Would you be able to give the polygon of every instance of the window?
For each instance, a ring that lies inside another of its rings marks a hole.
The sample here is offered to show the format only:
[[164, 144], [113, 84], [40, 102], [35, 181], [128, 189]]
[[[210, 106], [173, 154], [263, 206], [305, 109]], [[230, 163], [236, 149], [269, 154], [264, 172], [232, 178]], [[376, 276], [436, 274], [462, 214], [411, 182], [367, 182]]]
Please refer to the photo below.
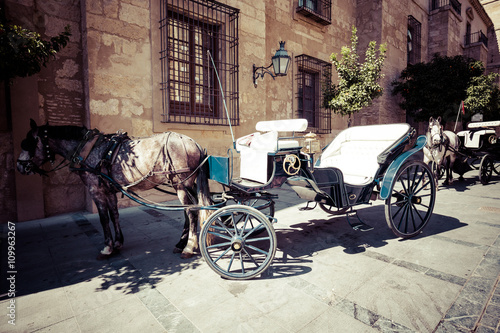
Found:
[[431, 3], [431, 10], [433, 10], [449, 6], [460, 16], [461, 16], [461, 3], [457, 0], [432, 0]]
[[421, 23], [414, 18], [411, 14], [408, 18], [407, 41], [407, 64], [415, 64], [421, 62]]
[[465, 41], [465, 45], [467, 45], [471, 44], [471, 26], [470, 22], [467, 22], [466, 25], [466, 30]]
[[229, 125], [225, 109], [226, 106], [232, 125], [239, 125], [238, 62], [238, 18], [239, 10], [216, 2], [205, 0], [161, 0], [161, 7], [160, 31], [161, 35], [161, 49], [160, 53], [161, 73], [162, 122], [170, 122], [215, 125]]
[[296, 12], [300, 13], [305, 16], [309, 17], [318, 22], [324, 25], [328, 25], [331, 24], [331, 0], [298, 0], [298, 7], [296, 8]]
[[296, 57], [297, 69], [296, 79], [297, 83], [297, 109], [295, 113], [296, 118], [304, 118], [308, 120], [308, 130], [320, 134], [331, 133], [331, 109], [322, 107], [323, 102], [322, 85], [331, 83], [331, 78], [332, 64], [306, 55], [300, 55]]

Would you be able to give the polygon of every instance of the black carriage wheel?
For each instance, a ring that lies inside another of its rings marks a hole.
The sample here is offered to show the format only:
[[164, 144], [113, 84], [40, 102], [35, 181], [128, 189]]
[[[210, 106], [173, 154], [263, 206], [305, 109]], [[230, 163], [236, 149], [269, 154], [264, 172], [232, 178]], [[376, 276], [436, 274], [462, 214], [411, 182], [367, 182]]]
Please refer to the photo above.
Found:
[[436, 188], [431, 169], [421, 161], [407, 161], [397, 173], [391, 189], [391, 194], [385, 203], [385, 215], [387, 224], [397, 237], [408, 238], [413, 237], [421, 232], [428, 222], [431, 216], [434, 207], [436, 192]]
[[500, 162], [494, 162], [493, 165], [493, 171], [498, 175], [500, 175]]
[[[277, 241], [275, 232], [272, 225], [264, 214], [254, 208], [244, 205], [231, 205], [222, 208], [213, 213], [203, 226], [200, 235], [200, 251], [210, 268], [223, 277], [238, 280], [254, 278], [266, 270], [271, 264], [275, 254]], [[255, 234], [258, 229], [262, 229], [259, 236]], [[227, 225], [228, 219], [232, 221], [231, 226]], [[256, 227], [249, 228], [250, 223]]]
[[329, 214], [336, 215], [344, 214], [349, 208], [350, 207], [342, 208], [338, 208], [332, 205], [325, 204], [321, 203], [319, 203], [319, 207], [324, 211]]
[[481, 159], [479, 171], [479, 178], [480, 182], [484, 185], [488, 184], [492, 176], [493, 168], [493, 161], [489, 154], [485, 154], [487, 155], [484, 155], [482, 159]]

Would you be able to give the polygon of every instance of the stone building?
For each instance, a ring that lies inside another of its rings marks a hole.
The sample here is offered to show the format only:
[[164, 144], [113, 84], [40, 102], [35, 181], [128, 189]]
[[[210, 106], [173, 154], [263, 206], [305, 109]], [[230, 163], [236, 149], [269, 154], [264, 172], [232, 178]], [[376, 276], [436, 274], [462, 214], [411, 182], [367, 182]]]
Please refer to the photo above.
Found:
[[[221, 0], [217, 2], [204, 0], [1, 0], [11, 21], [36, 31], [45, 37], [55, 36], [70, 24], [72, 34], [69, 45], [36, 76], [16, 80], [10, 88], [11, 109], [6, 108], [4, 88], [0, 97], [0, 118], [3, 122], [0, 135], [1, 202], [0, 221], [15, 220], [22, 221], [45, 216], [91, 208], [90, 200], [80, 180], [66, 169], [54, 172], [49, 177], [23, 176], [14, 171], [21, 141], [29, 129], [29, 118], [55, 125], [83, 125], [109, 133], [122, 129], [137, 137], [165, 131], [176, 131], [191, 136], [213, 155], [224, 155], [233, 142], [220, 88], [222, 86], [234, 136], [238, 137], [254, 132], [256, 121], [302, 117], [308, 119], [310, 131], [318, 133], [323, 146], [347, 125], [347, 120], [321, 107], [321, 84], [330, 75], [335, 79], [329, 58], [331, 53], [339, 53], [341, 47], [350, 44], [351, 28], [357, 26], [361, 51], [371, 40], [388, 45], [387, 58], [383, 68], [385, 93], [370, 107], [353, 116], [353, 125], [406, 122], [406, 115], [390, 92], [390, 84], [408, 64], [429, 60], [432, 54], [453, 55], [462, 54], [480, 59], [498, 71], [498, 47], [492, 17], [498, 18], [498, 1], [474, 0]], [[273, 79], [268, 73], [254, 82], [254, 67], [268, 67], [281, 41], [286, 41], [284, 47], [291, 57], [287, 75]], [[214, 72], [210, 57], [214, 60], [218, 73]], [[130, 205], [128, 199], [120, 205]]]

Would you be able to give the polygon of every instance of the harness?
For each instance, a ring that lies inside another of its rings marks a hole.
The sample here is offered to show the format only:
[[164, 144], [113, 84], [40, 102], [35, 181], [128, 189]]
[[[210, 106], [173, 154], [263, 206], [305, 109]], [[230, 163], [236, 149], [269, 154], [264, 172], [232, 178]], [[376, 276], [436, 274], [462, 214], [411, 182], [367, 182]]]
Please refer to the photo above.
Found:
[[85, 162], [93, 148], [96, 144], [101, 142], [103, 138], [103, 134], [96, 129], [92, 130], [87, 130], [84, 136], [71, 155], [66, 157], [70, 162], [69, 168], [70, 166], [71, 171], [76, 171], [72, 169], [77, 169], [83, 167], [83, 166], [88, 167]]
[[[73, 152], [68, 158], [70, 162], [70, 171], [84, 171], [91, 172], [95, 174], [100, 174], [104, 172], [110, 173], [112, 164], [113, 164], [117, 156], [123, 142], [130, 139], [126, 132], [119, 131], [111, 136], [103, 134], [96, 129], [87, 131], [82, 139]], [[109, 136], [109, 141], [105, 150], [95, 167], [90, 166], [86, 162], [87, 159], [94, 147], [97, 147], [105, 141]]]

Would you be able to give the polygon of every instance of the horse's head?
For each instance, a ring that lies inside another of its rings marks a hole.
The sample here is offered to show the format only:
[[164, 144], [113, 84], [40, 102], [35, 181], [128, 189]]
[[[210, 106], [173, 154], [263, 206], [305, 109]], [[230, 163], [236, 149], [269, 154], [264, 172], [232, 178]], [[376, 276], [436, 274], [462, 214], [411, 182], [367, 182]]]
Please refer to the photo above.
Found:
[[48, 146], [47, 130], [42, 127], [38, 127], [35, 121], [31, 118], [30, 123], [31, 130], [27, 134], [25, 139], [21, 143], [22, 150], [17, 161], [17, 169], [22, 174], [28, 175], [37, 173], [42, 175], [46, 173], [39, 167], [46, 162], [53, 159], [53, 155]]
[[436, 119], [430, 117], [429, 121], [429, 125], [427, 133], [428, 138], [428, 142], [430, 146], [436, 146], [441, 144], [443, 140], [443, 128], [441, 124], [440, 125], [441, 120], [441, 116]]

